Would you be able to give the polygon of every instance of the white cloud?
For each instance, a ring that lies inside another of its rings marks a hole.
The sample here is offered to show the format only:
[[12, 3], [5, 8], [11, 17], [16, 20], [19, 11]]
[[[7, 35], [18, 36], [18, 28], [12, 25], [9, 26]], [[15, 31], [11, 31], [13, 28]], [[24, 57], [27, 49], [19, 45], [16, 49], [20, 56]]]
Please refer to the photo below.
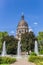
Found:
[[34, 25], [37, 25], [39, 23], [35, 22], [34, 21]]
[[32, 31], [33, 31], [30, 25], [29, 27], [29, 32]]
[[33, 31], [31, 27], [29, 30], [30, 31], [28, 32]]
[[9, 32], [12, 34], [14, 34], [14, 31]]

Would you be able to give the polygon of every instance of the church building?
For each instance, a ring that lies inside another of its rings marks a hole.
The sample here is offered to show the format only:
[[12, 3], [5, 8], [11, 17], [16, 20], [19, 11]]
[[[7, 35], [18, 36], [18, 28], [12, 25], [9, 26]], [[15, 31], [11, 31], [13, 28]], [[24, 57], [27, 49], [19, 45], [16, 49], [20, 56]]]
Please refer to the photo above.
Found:
[[17, 26], [16, 37], [17, 38], [21, 38], [21, 34], [25, 34], [24, 33], [29, 31], [27, 22], [25, 21], [24, 16], [23, 14], [21, 17], [21, 19], [18, 24]]

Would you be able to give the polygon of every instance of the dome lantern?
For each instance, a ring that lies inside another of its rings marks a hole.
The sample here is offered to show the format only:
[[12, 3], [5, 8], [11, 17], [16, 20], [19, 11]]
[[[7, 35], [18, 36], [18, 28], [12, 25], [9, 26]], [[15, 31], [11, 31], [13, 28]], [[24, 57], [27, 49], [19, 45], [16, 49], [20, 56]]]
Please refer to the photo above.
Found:
[[24, 20], [24, 15], [22, 13], [21, 19]]

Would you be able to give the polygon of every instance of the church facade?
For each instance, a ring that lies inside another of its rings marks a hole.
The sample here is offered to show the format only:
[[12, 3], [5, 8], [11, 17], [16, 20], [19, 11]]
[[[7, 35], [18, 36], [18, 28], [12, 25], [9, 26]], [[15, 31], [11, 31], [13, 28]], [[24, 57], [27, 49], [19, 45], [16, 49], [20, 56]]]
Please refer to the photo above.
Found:
[[21, 19], [18, 24], [17, 27], [16, 34], [16, 38], [21, 38], [21, 34], [23, 34], [29, 31], [28, 25], [24, 18], [24, 14], [23, 16], [22, 14]]

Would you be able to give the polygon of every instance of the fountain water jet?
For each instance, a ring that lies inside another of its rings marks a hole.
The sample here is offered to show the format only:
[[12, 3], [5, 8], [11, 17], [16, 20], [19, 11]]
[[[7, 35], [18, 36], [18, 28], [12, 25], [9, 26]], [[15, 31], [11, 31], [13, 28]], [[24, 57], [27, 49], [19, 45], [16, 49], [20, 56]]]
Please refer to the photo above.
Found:
[[35, 43], [34, 51], [38, 56], [38, 44], [36, 40]]
[[6, 56], [6, 48], [5, 44], [6, 42], [4, 40], [2, 52], [1, 56]]
[[21, 41], [19, 38], [18, 44], [17, 53], [17, 57], [20, 58], [21, 58], [21, 43], [20, 45]]

